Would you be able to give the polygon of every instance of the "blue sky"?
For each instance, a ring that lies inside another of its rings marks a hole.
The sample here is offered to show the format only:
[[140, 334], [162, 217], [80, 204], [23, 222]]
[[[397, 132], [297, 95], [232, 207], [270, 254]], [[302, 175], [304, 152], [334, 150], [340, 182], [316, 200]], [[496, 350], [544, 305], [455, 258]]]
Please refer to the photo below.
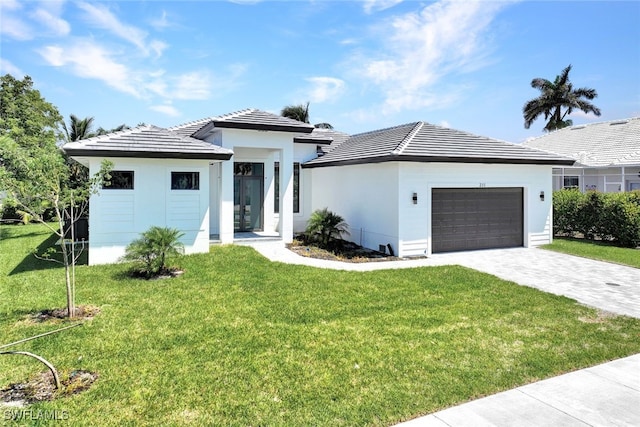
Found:
[[600, 118], [573, 113], [574, 124], [640, 116], [640, 1], [574, 1], [423, 1], [378, 0], [356, 1], [127, 1], [113, 2], [0, 0], [0, 71], [19, 77], [30, 75], [43, 96], [65, 115], [94, 116], [96, 125], [109, 129], [123, 123], [135, 125], [141, 122], [167, 126], [247, 108], [257, 108], [277, 113], [286, 105], [310, 101], [311, 123], [330, 122], [335, 128], [352, 134], [420, 120], [518, 143], [542, 133], [543, 119], [524, 130], [521, 110], [524, 103], [539, 93], [528, 85], [534, 76], [552, 80], [568, 64], [574, 65], [570, 76], [575, 87], [594, 87], [600, 96], [593, 102], [603, 111]]

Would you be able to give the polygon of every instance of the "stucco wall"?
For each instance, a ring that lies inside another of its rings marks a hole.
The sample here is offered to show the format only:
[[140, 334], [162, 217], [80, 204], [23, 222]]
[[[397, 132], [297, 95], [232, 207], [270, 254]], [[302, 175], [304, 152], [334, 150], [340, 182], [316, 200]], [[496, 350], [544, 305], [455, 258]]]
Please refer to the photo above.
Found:
[[[378, 250], [378, 245], [390, 243], [398, 256], [431, 255], [431, 189], [437, 188], [524, 187], [524, 245], [528, 247], [548, 243], [552, 240], [552, 187], [551, 166], [519, 165], [466, 164], [394, 162], [362, 165], [319, 168], [310, 169], [313, 179], [313, 209], [327, 207], [344, 217], [351, 227], [350, 240]], [[418, 197], [418, 204], [413, 204], [412, 198], [414, 191]], [[545, 201], [540, 200], [540, 191], [545, 192]]]
[[379, 245], [391, 244], [395, 252], [399, 238], [399, 231], [398, 227], [399, 217], [398, 194], [399, 182], [398, 163], [381, 163], [373, 165], [359, 165], [308, 169], [312, 177], [312, 210], [321, 209], [325, 207], [343, 217], [349, 225], [351, 235], [347, 239], [369, 248], [378, 249]]
[[[111, 158], [115, 170], [134, 171], [134, 190], [103, 189], [91, 198], [90, 209], [89, 264], [98, 264], [115, 262], [124, 254], [126, 245], [152, 226], [165, 226], [179, 229], [184, 235], [181, 240], [185, 246], [185, 253], [209, 252], [209, 161], [202, 160], [154, 159], [137, 159]], [[171, 171], [182, 172], [200, 172], [200, 190], [171, 190]], [[100, 159], [90, 159], [90, 173], [94, 174], [99, 170]]]

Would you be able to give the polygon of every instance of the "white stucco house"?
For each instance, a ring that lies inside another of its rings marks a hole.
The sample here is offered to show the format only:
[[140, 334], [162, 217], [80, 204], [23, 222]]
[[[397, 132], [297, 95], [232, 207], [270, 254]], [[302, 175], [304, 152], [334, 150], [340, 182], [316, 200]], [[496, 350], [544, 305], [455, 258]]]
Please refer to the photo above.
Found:
[[574, 159], [577, 163], [570, 167], [558, 167], [553, 169], [553, 189], [577, 188], [583, 191], [618, 192], [640, 190], [640, 117], [616, 120], [574, 126], [554, 131], [524, 143], [525, 146], [542, 150]]
[[184, 233], [183, 241], [187, 253], [208, 252], [211, 240], [232, 244], [237, 233], [258, 232], [278, 236], [284, 243], [291, 242], [295, 232], [303, 231], [312, 211], [326, 207], [344, 217], [350, 228], [350, 240], [372, 249], [389, 248], [402, 257], [456, 250], [537, 245], [552, 241], [552, 167], [572, 166], [572, 159], [518, 145], [418, 122], [351, 136], [330, 130], [316, 129], [310, 125], [259, 110], [251, 109], [166, 128], [145, 126], [65, 144], [64, 151], [96, 173], [103, 158], [113, 162], [112, 184], [91, 197], [89, 220], [89, 264], [115, 262], [123, 255], [126, 245], [152, 225], [176, 227]]

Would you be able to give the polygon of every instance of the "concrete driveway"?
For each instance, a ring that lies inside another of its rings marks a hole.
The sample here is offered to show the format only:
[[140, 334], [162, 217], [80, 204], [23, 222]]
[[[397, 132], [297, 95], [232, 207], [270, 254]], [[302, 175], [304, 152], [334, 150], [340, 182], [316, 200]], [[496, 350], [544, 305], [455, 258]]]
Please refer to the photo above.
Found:
[[505, 249], [439, 254], [434, 255], [431, 259], [438, 264], [458, 264], [491, 274], [504, 279], [552, 293], [569, 297], [587, 305], [611, 312], [640, 318], [640, 269], [563, 254], [536, 248], [515, 248]]
[[355, 263], [322, 260], [299, 256], [285, 248], [281, 241], [255, 242], [249, 244], [272, 261], [306, 265], [323, 268], [357, 271], [368, 271], [384, 269], [457, 264], [491, 274], [504, 279], [552, 293], [569, 297], [587, 305], [611, 312], [640, 318], [640, 269], [563, 254], [536, 248], [515, 248], [436, 254], [426, 259], [407, 260], [387, 262]]

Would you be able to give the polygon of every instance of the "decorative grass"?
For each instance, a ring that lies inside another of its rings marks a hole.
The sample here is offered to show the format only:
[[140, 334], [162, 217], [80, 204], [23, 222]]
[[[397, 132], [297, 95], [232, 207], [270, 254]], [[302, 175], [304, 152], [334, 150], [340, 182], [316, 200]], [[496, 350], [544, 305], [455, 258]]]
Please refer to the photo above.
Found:
[[[465, 401], [580, 368], [640, 352], [640, 320], [621, 316], [606, 317], [567, 298], [550, 295], [462, 267], [452, 266], [381, 271], [364, 273], [327, 270], [269, 262], [249, 247], [219, 246], [204, 254], [183, 257], [178, 263], [186, 272], [179, 278], [151, 281], [128, 279], [125, 265], [78, 267], [77, 302], [99, 306], [101, 313], [81, 327], [26, 343], [15, 348], [38, 353], [63, 370], [83, 369], [100, 375], [87, 392], [31, 406], [31, 410], [66, 411], [68, 425], [251, 425], [386, 426]], [[65, 305], [63, 270], [33, 259], [28, 250], [50, 238], [39, 226], [0, 227], [0, 345], [61, 326], [28, 321], [29, 313]], [[0, 356], [0, 387], [23, 380], [43, 369], [37, 362], [13, 356]]]
[[638, 268], [640, 268], [640, 249], [624, 248], [614, 246], [605, 242], [591, 241], [582, 239], [564, 238], [555, 237], [552, 244], [543, 246], [544, 249], [548, 249], [554, 251], [586, 258], [611, 262]]

